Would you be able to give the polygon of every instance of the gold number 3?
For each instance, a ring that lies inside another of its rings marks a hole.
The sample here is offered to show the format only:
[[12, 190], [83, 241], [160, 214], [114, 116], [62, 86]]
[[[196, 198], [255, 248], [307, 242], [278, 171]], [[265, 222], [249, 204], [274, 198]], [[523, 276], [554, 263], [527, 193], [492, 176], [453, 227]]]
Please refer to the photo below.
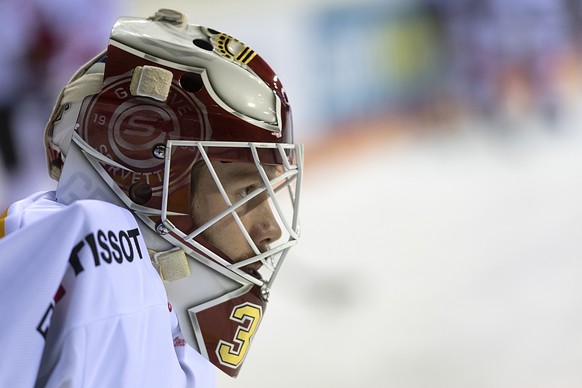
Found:
[[245, 303], [234, 308], [231, 314], [230, 319], [241, 324], [237, 328], [234, 340], [234, 344], [222, 340], [217, 344], [216, 353], [218, 358], [223, 365], [233, 368], [237, 368], [243, 361], [250, 345], [250, 343], [261, 319], [262, 311], [262, 307], [249, 303]]

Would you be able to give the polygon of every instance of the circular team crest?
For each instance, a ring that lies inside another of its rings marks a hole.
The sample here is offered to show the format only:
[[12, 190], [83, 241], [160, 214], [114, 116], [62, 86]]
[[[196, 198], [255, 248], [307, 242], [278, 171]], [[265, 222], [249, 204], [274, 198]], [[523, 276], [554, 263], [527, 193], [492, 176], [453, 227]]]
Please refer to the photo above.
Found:
[[[165, 144], [168, 138], [180, 138], [180, 128], [178, 120], [174, 112], [163, 107], [158, 102], [140, 103], [124, 102], [113, 112], [108, 130], [108, 140], [114, 155], [126, 165], [136, 168], [157, 168], [163, 164], [163, 160], [147, 157], [149, 152], [158, 144]], [[161, 127], [164, 131], [160, 132]]]
[[[155, 158], [151, 151], [157, 146], [164, 145], [169, 139], [203, 138], [206, 126], [203, 113], [191, 96], [176, 84], [172, 83], [168, 97], [164, 103], [150, 98], [136, 97], [130, 93], [131, 73], [104, 87], [101, 93], [89, 100], [81, 112], [82, 122], [80, 134], [92, 147], [110, 159], [128, 168], [124, 170], [113, 166], [103, 166], [109, 175], [121, 186], [128, 187], [137, 182], [144, 182], [150, 185], [154, 193], [161, 193], [165, 159]], [[186, 172], [174, 171], [170, 179], [173, 184], [185, 177]], [[184, 132], [191, 132], [189, 136]]]

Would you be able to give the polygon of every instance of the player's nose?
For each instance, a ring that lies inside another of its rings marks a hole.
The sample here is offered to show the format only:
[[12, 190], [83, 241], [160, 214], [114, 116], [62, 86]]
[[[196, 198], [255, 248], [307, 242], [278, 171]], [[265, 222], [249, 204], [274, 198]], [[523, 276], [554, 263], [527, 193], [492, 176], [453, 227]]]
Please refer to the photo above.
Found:
[[267, 200], [261, 202], [261, 204], [254, 209], [252, 217], [252, 224], [249, 233], [254, 242], [261, 251], [267, 250], [269, 245], [283, 236], [281, 229], [275, 217], [270, 204]]

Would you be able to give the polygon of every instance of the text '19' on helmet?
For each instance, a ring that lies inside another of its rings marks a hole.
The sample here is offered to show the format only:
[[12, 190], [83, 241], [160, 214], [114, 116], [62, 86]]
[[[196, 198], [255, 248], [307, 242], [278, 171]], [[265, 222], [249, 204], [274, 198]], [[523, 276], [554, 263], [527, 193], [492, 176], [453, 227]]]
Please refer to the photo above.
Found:
[[[150, 19], [122, 17], [113, 27], [107, 49], [80, 69], [62, 91], [46, 129], [45, 139], [51, 176], [59, 181], [56, 198], [63, 202], [84, 198], [104, 199], [130, 209], [141, 224], [152, 260], [161, 276], [187, 342], [224, 372], [232, 376], [237, 376], [266, 307], [270, 288], [289, 250], [299, 239], [298, 205], [303, 166], [303, 148], [293, 142], [291, 112], [287, 96], [279, 79], [266, 62], [253, 50], [233, 37], [210, 28], [189, 24], [182, 13], [162, 8]], [[254, 212], [257, 220], [266, 217], [263, 232], [254, 230], [245, 219]], [[240, 242], [236, 247], [223, 248], [224, 240]], [[203, 215], [197, 217], [196, 206]]]

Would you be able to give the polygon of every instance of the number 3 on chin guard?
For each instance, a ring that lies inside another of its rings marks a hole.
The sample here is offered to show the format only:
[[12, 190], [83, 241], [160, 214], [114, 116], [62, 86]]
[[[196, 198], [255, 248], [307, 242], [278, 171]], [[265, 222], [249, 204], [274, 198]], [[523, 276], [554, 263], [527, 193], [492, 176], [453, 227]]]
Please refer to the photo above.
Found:
[[253, 336], [258, 326], [262, 316], [262, 307], [253, 304], [245, 303], [234, 308], [229, 319], [241, 324], [237, 328], [234, 340], [234, 344], [221, 340], [218, 344], [216, 350], [216, 354], [221, 364], [233, 368], [237, 368], [243, 361], [250, 345]]

